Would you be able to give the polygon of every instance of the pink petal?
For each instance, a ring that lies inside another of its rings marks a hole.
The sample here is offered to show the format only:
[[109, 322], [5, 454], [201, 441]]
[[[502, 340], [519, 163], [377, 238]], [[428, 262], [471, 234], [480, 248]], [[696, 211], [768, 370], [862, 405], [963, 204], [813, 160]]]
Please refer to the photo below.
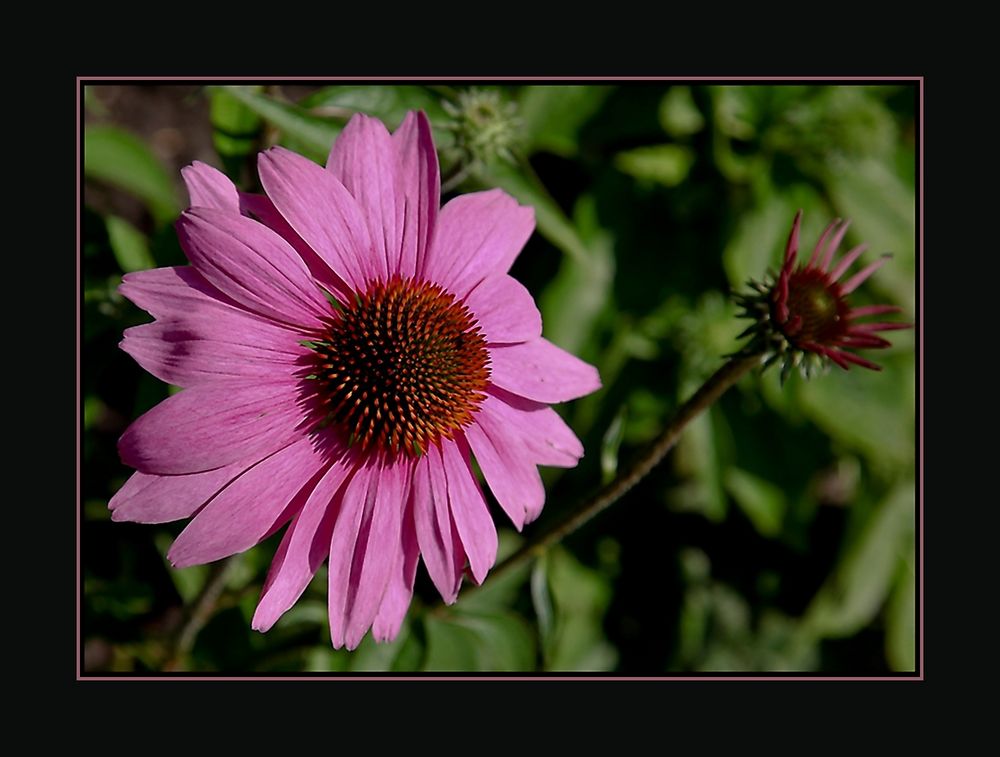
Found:
[[329, 266], [298, 234], [278, 211], [271, 200], [265, 196], [247, 193], [240, 193], [241, 210], [246, 214], [250, 214], [285, 239], [299, 255], [305, 263], [314, 279], [332, 293], [339, 293], [350, 294], [350, 288]]
[[[829, 266], [836, 251], [843, 239], [850, 224], [850, 219], [841, 224], [827, 246], [826, 252], [820, 262], [820, 269], [826, 271]], [[832, 276], [835, 281], [838, 276]]]
[[786, 247], [784, 262], [784, 266], [787, 266], [795, 260], [799, 245], [799, 238], [800, 228], [803, 210], [799, 209], [795, 216]]
[[333, 646], [338, 649], [344, 646], [346, 638], [347, 611], [351, 597], [357, 586], [351, 586], [352, 568], [363, 517], [371, 508], [378, 482], [379, 467], [373, 460], [357, 468], [354, 475], [339, 493], [339, 511], [333, 530], [330, 543], [328, 570], [328, 605], [331, 639]]
[[302, 509], [289, 526], [273, 561], [252, 621], [252, 628], [265, 633], [296, 602], [328, 555], [331, 536], [338, 513], [336, 495], [355, 466], [354, 458], [342, 458], [329, 467], [309, 496]]
[[501, 189], [487, 191], [461, 195], [448, 202], [441, 210], [424, 269], [425, 277], [440, 284], [460, 298], [464, 297], [468, 292], [487, 276], [506, 274], [534, 229], [534, 208], [521, 206]]
[[167, 557], [176, 568], [214, 561], [248, 549], [256, 544], [284, 522], [301, 507], [311, 491], [311, 481], [329, 460], [325, 451], [319, 450], [311, 438], [302, 438], [253, 466], [221, 491], [186, 527], [171, 546]]
[[516, 447], [518, 440], [515, 436], [506, 433], [491, 420], [487, 413], [477, 414], [477, 423], [465, 429], [465, 434], [481, 470], [498, 502], [510, 518], [518, 531], [522, 530], [524, 523], [529, 522], [540, 513], [544, 502], [544, 487], [535, 464]]
[[442, 465], [447, 481], [448, 496], [454, 523], [469, 560], [473, 576], [477, 583], [482, 583], [495, 561], [498, 543], [496, 530], [487, 505], [469, 462], [469, 450], [463, 439], [459, 438], [454, 442], [446, 441], [442, 442], [438, 455], [431, 458], [430, 465]]
[[390, 574], [389, 580], [372, 627], [373, 634], [376, 641], [390, 641], [396, 638], [411, 602], [419, 554], [412, 516], [412, 505], [405, 513], [401, 535], [401, 544], [397, 549], [397, 560]]
[[190, 517], [224, 486], [249, 466], [243, 463], [235, 463], [228, 466], [200, 473], [171, 476], [152, 475], [135, 472], [109, 502], [113, 521], [129, 521], [141, 523], [164, 523]]
[[902, 312], [902, 308], [897, 306], [883, 305], [872, 305], [856, 308], [851, 310], [848, 315], [849, 319], [854, 319], [874, 315], [880, 315], [890, 313]]
[[834, 219], [824, 230], [821, 235], [806, 267], [813, 267], [819, 261], [826, 241], [829, 235], [835, 228], [840, 223], [840, 219]]
[[526, 398], [547, 403], [567, 401], [590, 394], [602, 386], [596, 368], [565, 351], [543, 338], [521, 344], [496, 346], [490, 348], [491, 368], [491, 381], [495, 385]]
[[846, 295], [851, 293], [862, 283], [886, 263], [889, 259], [889, 255], [884, 255], [877, 260], [871, 263], [853, 276], [844, 283], [841, 288], [841, 294]]
[[466, 555], [455, 534], [448, 503], [447, 484], [443, 466], [439, 464], [431, 465], [430, 460], [437, 454], [431, 451], [419, 459], [414, 469], [412, 488], [414, 526], [419, 549], [430, 577], [447, 605], [456, 602]]
[[547, 405], [529, 400], [496, 387], [489, 387], [486, 399], [481, 407], [481, 412], [487, 412], [494, 418], [494, 422], [503, 426], [509, 432], [518, 437], [518, 446], [526, 450], [531, 459], [538, 464], [559, 467], [575, 467], [584, 454], [584, 447], [573, 431], [555, 411]]
[[868, 248], [868, 244], [861, 244], [849, 251], [836, 265], [829, 275], [832, 281], [837, 281], [841, 276]]
[[384, 266], [384, 259], [374, 254], [364, 215], [347, 189], [329, 172], [305, 158], [282, 148], [275, 147], [260, 155], [258, 164], [261, 181], [271, 201], [293, 229], [323, 260], [331, 269], [355, 291], [364, 291], [368, 280], [377, 278], [384, 273], [378, 261]]
[[882, 367], [877, 364], [867, 360], [849, 352], [839, 352], [839, 357], [848, 362], [876, 371], [881, 371]]
[[850, 334], [850, 333], [836, 340], [837, 345], [842, 346], [864, 348], [884, 348], [892, 345], [889, 341], [881, 337], [869, 334]]
[[304, 372], [311, 352], [300, 344], [302, 334], [227, 308], [210, 308], [194, 302], [190, 314], [126, 329], [121, 348], [130, 355], [146, 370], [165, 382], [185, 387], [222, 379], [251, 378], [258, 380], [278, 379], [288, 382]]
[[369, 234], [382, 278], [399, 272], [404, 220], [404, 206], [405, 200], [399, 178], [398, 152], [389, 133], [380, 120], [358, 113], [352, 117], [333, 145], [326, 167], [354, 197], [366, 220]]
[[392, 137], [398, 151], [400, 168], [400, 178], [404, 199], [404, 218], [399, 272], [405, 277], [424, 271], [424, 262], [435, 225], [440, 203], [440, 173], [430, 125], [424, 112], [410, 111]]
[[229, 309], [250, 313], [213, 287], [191, 266], [160, 268], [124, 274], [117, 291], [157, 319], [190, 313], [194, 308], [213, 313]]
[[854, 334], [877, 331], [894, 330], [903, 330], [913, 328], [913, 324], [896, 322], [870, 322], [868, 323], [858, 323], [852, 324], [849, 333]]
[[389, 583], [401, 549], [401, 532], [403, 512], [408, 498], [409, 479], [407, 462], [398, 462], [392, 465], [385, 465], [378, 474], [375, 484], [371, 512], [366, 514], [356, 546], [351, 581], [352, 592], [346, 610], [348, 618], [345, 642], [348, 649], [355, 649], [374, 621]]
[[465, 302], [479, 322], [488, 344], [522, 342], [540, 337], [542, 330], [541, 316], [530, 293], [523, 285], [508, 275], [487, 277], [471, 291]]
[[176, 226], [182, 247], [195, 267], [209, 283], [251, 311], [278, 321], [305, 327], [321, 327], [329, 311], [329, 306], [304, 263], [286, 241], [262, 224], [247, 218], [205, 208], [199, 208], [183, 213]]
[[181, 169], [181, 173], [189, 194], [191, 207], [206, 207], [237, 214], [240, 212], [239, 194], [234, 184], [227, 176], [217, 169], [200, 161], [194, 161], [192, 164]]
[[206, 385], [192, 387], [168, 398], [135, 420], [118, 441], [118, 448], [123, 463], [146, 473], [185, 474], [210, 470], [244, 460], [259, 459], [289, 443], [302, 433], [298, 428], [306, 418], [306, 409], [300, 406], [299, 390], [296, 384], [269, 382], [264, 384]]

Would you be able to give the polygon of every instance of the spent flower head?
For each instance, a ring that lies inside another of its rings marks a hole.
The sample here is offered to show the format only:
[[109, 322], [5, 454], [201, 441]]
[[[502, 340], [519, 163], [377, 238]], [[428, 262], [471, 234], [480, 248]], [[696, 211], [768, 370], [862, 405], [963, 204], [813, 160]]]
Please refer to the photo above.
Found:
[[443, 107], [454, 120], [447, 126], [455, 134], [455, 143], [452, 149], [453, 157], [474, 172], [498, 158], [512, 163], [523, 123], [518, 115], [516, 103], [506, 99], [500, 91], [472, 88], [458, 93], [457, 102], [444, 102]]
[[800, 228], [802, 213], [800, 209], [795, 217], [786, 248], [783, 264], [779, 274], [764, 281], [749, 281], [751, 292], [737, 295], [737, 301], [745, 311], [739, 315], [756, 321], [740, 336], [753, 335], [741, 354], [760, 353], [764, 354], [764, 367], [780, 363], [782, 381], [786, 380], [793, 368], [798, 367], [806, 378], [833, 363], [846, 370], [853, 364], [880, 371], [880, 366], [854, 353], [855, 349], [881, 349], [892, 345], [877, 332], [910, 328], [913, 324], [864, 319], [901, 311], [899, 307], [888, 305], [869, 305], [852, 308], [847, 297], [889, 260], [890, 255], [883, 255], [843, 281], [840, 280], [867, 249], [867, 244], [858, 245], [835, 262], [834, 257], [850, 223], [836, 219], [825, 228], [806, 264], [797, 263]]

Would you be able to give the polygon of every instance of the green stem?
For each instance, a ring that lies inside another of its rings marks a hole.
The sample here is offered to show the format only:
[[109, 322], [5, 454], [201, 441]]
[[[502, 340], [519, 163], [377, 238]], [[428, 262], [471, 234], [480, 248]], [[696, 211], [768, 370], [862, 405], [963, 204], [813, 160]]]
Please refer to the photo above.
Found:
[[622, 497], [659, 463], [676, 443], [686, 426], [714, 403], [743, 376], [761, 362], [761, 354], [735, 356], [718, 370], [681, 406], [663, 431], [628, 469], [552, 526], [534, 536], [515, 552], [498, 564], [490, 574], [490, 581], [510, 571], [530, 559], [539, 556], [549, 547], [575, 531]]
[[216, 611], [218, 603], [224, 589], [229, 570], [234, 561], [233, 556], [219, 561], [213, 564], [202, 588], [198, 595], [185, 611], [185, 619], [172, 637], [167, 657], [162, 666], [163, 671], [176, 671], [185, 669], [188, 656], [199, 633]]

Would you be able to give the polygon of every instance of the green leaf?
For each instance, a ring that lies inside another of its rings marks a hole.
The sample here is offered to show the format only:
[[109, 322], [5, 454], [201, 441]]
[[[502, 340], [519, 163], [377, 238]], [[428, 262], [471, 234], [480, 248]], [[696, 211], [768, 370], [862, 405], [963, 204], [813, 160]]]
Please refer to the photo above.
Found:
[[562, 258], [557, 274], [541, 294], [539, 302], [547, 339], [576, 354], [585, 353], [596, 340], [598, 320], [612, 298], [614, 271], [613, 238], [598, 224], [596, 202], [592, 195], [583, 195], [577, 202], [574, 212], [575, 227], [579, 229], [578, 237], [585, 246], [587, 257], [583, 260], [566, 255]]
[[144, 270], [156, 267], [156, 263], [151, 254], [147, 237], [130, 223], [124, 219], [110, 214], [105, 219], [110, 244], [114, 255], [122, 271], [126, 273], [135, 271]]
[[87, 177], [113, 185], [132, 193], [144, 201], [158, 224], [165, 224], [176, 218], [180, 211], [175, 186], [163, 164], [140, 139], [122, 129], [112, 126], [99, 125], [86, 127], [84, 135], [84, 172]]
[[572, 157], [578, 151], [578, 134], [582, 126], [598, 111], [613, 88], [606, 86], [527, 86], [520, 89], [519, 114], [523, 122], [523, 134], [528, 152], [543, 150], [566, 157]]
[[443, 617], [430, 615], [425, 618], [427, 641], [427, 652], [423, 670], [441, 672], [480, 671], [514, 672], [535, 670], [535, 645], [533, 632], [523, 619], [511, 612], [481, 613], [454, 613]]
[[676, 138], [695, 134], [704, 128], [705, 120], [695, 103], [690, 88], [686, 86], [672, 86], [661, 101], [658, 114], [661, 125], [667, 133]]
[[254, 91], [248, 87], [227, 87], [223, 90], [258, 115], [281, 130], [284, 136], [294, 139], [297, 147], [317, 161], [324, 162], [334, 141], [342, 128], [339, 124], [327, 119], [312, 115], [297, 105], [281, 102]]
[[[463, 611], [484, 611], [489, 612], [508, 606], [513, 603], [523, 584], [529, 577], [529, 563], [526, 563], [498, 577], [489, 577], [481, 586], [466, 594], [460, 594], [456, 608]], [[523, 537], [512, 529], [504, 528], [497, 530], [499, 539], [497, 561], [499, 563], [518, 549], [523, 542]]]
[[723, 262], [731, 287], [742, 291], [750, 278], [762, 280], [769, 270], [776, 271], [779, 267], [796, 212], [800, 208], [805, 210], [800, 235], [801, 245], [800, 254], [812, 252], [807, 240], [817, 240], [822, 230], [831, 221], [830, 212], [817, 192], [807, 185], [799, 184], [780, 194], [767, 186], [760, 188], [758, 203], [752, 210], [742, 215], [723, 253]]
[[677, 186], [685, 180], [695, 160], [693, 150], [675, 143], [641, 147], [619, 153], [615, 156], [614, 165], [620, 170], [636, 178], [641, 182], [656, 183], [669, 187]]
[[799, 410], [814, 423], [843, 444], [864, 454], [873, 465], [891, 469], [906, 468], [913, 465], [916, 401], [916, 381], [913, 353], [894, 355], [872, 355], [884, 367], [881, 372], [856, 369], [846, 372], [834, 367], [825, 375], [806, 381], [793, 377], [785, 391], [794, 391]]
[[723, 466], [718, 434], [718, 430], [725, 426], [725, 420], [714, 406], [690, 423], [678, 442], [673, 457], [676, 470], [685, 481], [668, 492], [667, 499], [672, 509], [682, 512], [699, 512], [713, 522], [722, 522], [728, 510], [728, 503], [722, 485], [721, 471]]
[[531, 574], [530, 587], [533, 606], [535, 612], [539, 635], [542, 640], [543, 644], [547, 643], [552, 631], [554, 610], [548, 584], [548, 555], [546, 551], [536, 560]]
[[427, 650], [423, 665], [424, 671], [445, 672], [475, 671], [480, 669], [478, 650], [479, 643], [475, 632], [463, 626], [451, 622], [450, 618], [440, 618], [433, 615], [429, 615], [424, 618], [425, 631], [427, 639]]
[[562, 547], [556, 546], [549, 551], [547, 565], [548, 586], [555, 614], [551, 632], [545, 638], [546, 671], [597, 671], [612, 670], [617, 661], [617, 651], [607, 640], [603, 630], [604, 616], [612, 596], [610, 581], [607, 576], [583, 565]]
[[337, 85], [324, 88], [304, 98], [300, 103], [301, 108], [321, 114], [346, 120], [357, 111], [379, 118], [391, 130], [398, 128], [409, 110], [423, 110], [430, 121], [438, 149], [449, 146], [453, 140], [453, 134], [443, 127], [450, 119], [445, 112], [437, 95], [425, 87], [410, 85]]
[[852, 635], [870, 623], [885, 602], [901, 559], [905, 556], [908, 541], [912, 539], [914, 524], [915, 488], [912, 480], [898, 486], [877, 506], [855, 538], [848, 546], [833, 572], [815, 596], [806, 613], [804, 622], [812, 634], [829, 637], [844, 637]]
[[404, 619], [404, 623], [394, 641], [381, 643], [376, 642], [371, 632], [367, 633], [358, 647], [351, 653], [347, 668], [350, 672], [386, 672], [392, 670], [395, 662], [406, 645], [411, 635], [408, 619]]
[[[547, 338], [567, 350], [579, 354], [583, 345], [594, 336], [594, 324], [609, 299], [614, 276], [614, 258], [611, 238], [598, 224], [595, 199], [590, 195], [581, 196], [575, 208], [576, 225], [569, 220], [533, 173], [525, 174], [506, 164], [497, 163], [490, 166], [486, 179], [487, 183], [503, 188], [521, 202], [534, 208], [539, 233], [565, 254], [557, 274], [538, 300]], [[530, 166], [523, 169], [530, 173]]]
[[912, 544], [908, 555], [900, 563], [898, 577], [887, 607], [886, 618], [886, 656], [893, 670], [903, 672], [916, 670], [916, 599], [915, 556]]
[[[227, 162], [231, 159], [244, 158], [255, 151], [263, 122], [259, 115], [233, 96], [230, 90], [218, 88], [210, 92], [210, 118], [213, 128], [213, 143], [218, 154]], [[263, 87], [251, 87], [250, 91], [259, 94]]]
[[627, 413], [627, 405], [622, 405], [609, 425], [602, 439], [600, 459], [601, 463], [602, 483], [606, 485], [612, 481], [617, 474], [619, 449], [624, 435]]
[[[901, 180], [884, 161], [869, 160], [839, 161], [831, 166], [827, 184], [834, 203], [841, 215], [853, 221], [848, 236], [847, 245], [867, 243], [870, 249], [861, 262], [872, 260], [878, 255], [888, 252], [893, 254], [893, 259], [865, 283], [864, 287], [873, 289], [891, 297], [910, 313], [914, 313], [916, 267], [915, 244], [915, 200], [913, 188]], [[858, 263], [851, 270], [858, 270]]]
[[[210, 569], [208, 565], [198, 565], [180, 569], [171, 567], [168, 565], [167, 571], [185, 605], [190, 604], [200, 593], [208, 577]], [[173, 540], [172, 536], [165, 532], [158, 532], [154, 538], [155, 544], [166, 564], [166, 555]]]
[[485, 174], [485, 182], [490, 186], [497, 186], [507, 191], [523, 204], [532, 206], [535, 212], [538, 231], [556, 247], [581, 264], [596, 264], [597, 253], [593, 252], [582, 240], [577, 230], [565, 215], [539, 179], [531, 171], [530, 166], [513, 166], [505, 162], [499, 161], [490, 165]]
[[340, 672], [345, 670], [349, 659], [343, 651], [333, 649], [327, 644], [309, 648], [303, 663], [303, 671], [308, 672]]
[[787, 506], [783, 490], [770, 482], [735, 467], [729, 467], [725, 473], [724, 482], [726, 489], [753, 524], [756, 530], [763, 536], [774, 537], [780, 533]]

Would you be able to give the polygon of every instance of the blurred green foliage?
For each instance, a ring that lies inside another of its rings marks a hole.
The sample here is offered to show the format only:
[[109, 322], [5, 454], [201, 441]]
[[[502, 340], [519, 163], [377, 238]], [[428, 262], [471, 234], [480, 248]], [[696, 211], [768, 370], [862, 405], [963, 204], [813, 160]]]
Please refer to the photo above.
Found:
[[[117, 459], [114, 443], [128, 422], [172, 391], [141, 371], [116, 345], [124, 328], [149, 319], [115, 292], [123, 272], [184, 262], [170, 225], [184, 206], [178, 168], [195, 157], [217, 164], [242, 186], [255, 189], [255, 151], [277, 141], [321, 162], [348, 117], [361, 110], [396, 127], [409, 108], [424, 108], [433, 122], [445, 182], [464, 192], [497, 185], [536, 209], [537, 231], [512, 271], [537, 296], [548, 337], [600, 367], [604, 389], [561, 409], [589, 452], [577, 470], [543, 470], [549, 498], [540, 523], [563, 514], [656, 435], [676, 406], [738, 346], [731, 291], [776, 265], [796, 208], [805, 209], [802, 239], [806, 248], [833, 216], [853, 219], [845, 244], [870, 243], [870, 255], [892, 251], [895, 259], [853, 296], [857, 303], [893, 302], [915, 319], [915, 86], [695, 86], [665, 82], [624, 85], [484, 87], [359, 85], [319, 87], [88, 87], [85, 95], [83, 258], [83, 537], [85, 670], [90, 671], [335, 671], [614, 671], [641, 676], [694, 671], [816, 671], [862, 675], [915, 669], [915, 488], [916, 370], [913, 332], [895, 332], [893, 347], [878, 355], [883, 373], [836, 370], [807, 384], [795, 376], [782, 390], [775, 374], [750, 376], [691, 427], [666, 462], [610, 510], [529, 566], [494, 580], [443, 609], [422, 569], [407, 623], [394, 643], [378, 646], [368, 636], [355, 653], [331, 650], [326, 631], [325, 567], [293, 609], [265, 636], [249, 630], [254, 608], [278, 535], [230, 564], [215, 608], [190, 645], [177, 646], [186, 611], [214, 574], [210, 566], [170, 570], [163, 555], [183, 523], [150, 526], [110, 522], [105, 503], [131, 473]], [[485, 93], [505, 120], [504, 148], [471, 161], [462, 151], [461, 109]], [[186, 146], [165, 160], [153, 148], [158, 126], [126, 106], [140, 95], [184, 119], [175, 126]], [[540, 526], [533, 523], [522, 536], [502, 528], [502, 555]]]

